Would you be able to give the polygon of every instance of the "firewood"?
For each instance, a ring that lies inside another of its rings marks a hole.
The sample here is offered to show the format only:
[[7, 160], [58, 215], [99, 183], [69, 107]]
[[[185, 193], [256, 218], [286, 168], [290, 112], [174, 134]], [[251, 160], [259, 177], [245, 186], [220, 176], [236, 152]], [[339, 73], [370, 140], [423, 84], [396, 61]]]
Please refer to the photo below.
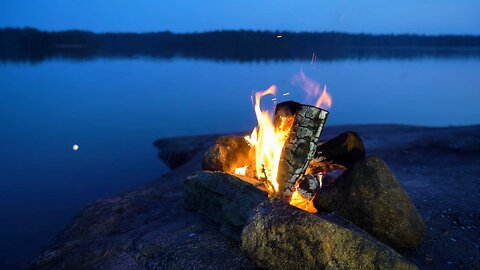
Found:
[[329, 112], [313, 106], [305, 105], [301, 105], [300, 109], [296, 111], [291, 128], [283, 148], [279, 164], [277, 179], [279, 186], [279, 195], [285, 200], [290, 200], [291, 196], [295, 189], [296, 180], [304, 173], [315, 154], [319, 137]]
[[234, 173], [236, 168], [241, 167], [246, 167], [244, 175], [251, 177], [254, 177], [255, 167], [255, 162], [249, 158], [252, 149], [248, 144], [243, 137], [237, 136], [223, 136], [218, 138], [214, 146], [211, 147], [204, 155], [202, 166], [203, 170], [228, 172], [229, 173]]
[[307, 166], [306, 174], [324, 174], [331, 171], [339, 169], [346, 169], [346, 167], [340, 164], [333, 163], [330, 161], [321, 161], [321, 160], [317, 158], [310, 161], [308, 168]]
[[[316, 194], [317, 190], [320, 186], [320, 184], [319, 179], [315, 176], [311, 174], [307, 174], [297, 181], [297, 191], [300, 195], [303, 198], [307, 200], [312, 200]], [[323, 177], [320, 175], [318, 175], [318, 177]]]
[[365, 157], [365, 148], [363, 143], [361, 139], [357, 133], [351, 131], [343, 133], [332, 139], [325, 142], [325, 143], [318, 145], [317, 149], [314, 157], [320, 161], [329, 161], [333, 163], [340, 164], [344, 166], [349, 167], [354, 163], [359, 160]]
[[281, 130], [288, 129], [292, 127], [295, 114], [302, 108], [302, 104], [292, 101], [285, 101], [287, 102], [283, 102], [276, 105], [274, 115], [274, 124], [275, 130]]

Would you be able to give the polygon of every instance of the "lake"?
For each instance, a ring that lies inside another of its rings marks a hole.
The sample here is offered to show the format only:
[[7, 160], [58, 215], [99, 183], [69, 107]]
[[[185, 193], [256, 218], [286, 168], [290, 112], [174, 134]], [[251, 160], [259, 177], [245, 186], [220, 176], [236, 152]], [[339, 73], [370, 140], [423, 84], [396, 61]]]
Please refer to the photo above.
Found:
[[[414, 59], [370, 59], [317, 62], [313, 66], [309, 59], [302, 61], [235, 62], [176, 58], [171, 59], [137, 58], [99, 58], [87, 60], [53, 59], [33, 64], [5, 62], [0, 63], [0, 155], [0, 269], [8, 269], [28, 260], [64, 228], [79, 209], [96, 200], [130, 190], [154, 179], [168, 170], [157, 158], [152, 143], [156, 138], [182, 135], [249, 131], [256, 125], [250, 97], [252, 92], [266, 89], [274, 83], [279, 89], [278, 101], [290, 100], [305, 101], [305, 93], [291, 84], [292, 76], [302, 70], [311, 78], [326, 86], [334, 99], [327, 125], [347, 124], [390, 123], [432, 126], [467, 125], [480, 123], [480, 58], [426, 58]], [[268, 109], [273, 107], [270, 96], [261, 104]], [[72, 150], [77, 143], [78, 151]]]

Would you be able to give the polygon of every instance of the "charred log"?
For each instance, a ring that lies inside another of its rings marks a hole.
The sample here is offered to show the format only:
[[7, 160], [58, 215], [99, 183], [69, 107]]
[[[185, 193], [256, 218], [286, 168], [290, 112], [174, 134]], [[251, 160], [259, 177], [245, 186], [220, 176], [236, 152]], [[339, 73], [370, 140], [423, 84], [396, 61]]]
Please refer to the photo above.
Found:
[[279, 186], [279, 193], [285, 200], [289, 200], [295, 188], [296, 181], [306, 170], [316, 151], [319, 137], [329, 112], [316, 107], [307, 105], [303, 105], [295, 114], [291, 128], [286, 141], [283, 147], [282, 154], [279, 163], [277, 178]]
[[288, 129], [292, 127], [294, 119], [295, 114], [302, 108], [302, 104], [292, 101], [288, 101], [277, 104], [275, 108], [274, 119], [274, 124], [275, 130], [277, 130]]
[[247, 166], [246, 175], [253, 177], [255, 170], [255, 166], [254, 162], [250, 162], [249, 155], [252, 150], [243, 137], [237, 136], [223, 136], [218, 138], [214, 146], [208, 149], [204, 156], [202, 167], [204, 170], [228, 172], [232, 173], [238, 167]]
[[340, 164], [333, 163], [329, 161], [322, 161], [319, 159], [313, 159], [309, 164], [308, 168], [307, 166], [306, 174], [324, 174], [334, 170], [342, 169], [346, 169], [346, 167]]
[[352, 165], [357, 161], [363, 159], [365, 156], [365, 148], [363, 143], [361, 139], [357, 133], [353, 132], [345, 132], [334, 138], [322, 144], [318, 145], [317, 149], [314, 157], [320, 161], [328, 161], [348, 167]]
[[[297, 191], [300, 195], [303, 198], [307, 200], [312, 200], [315, 196], [317, 191], [320, 186], [320, 184], [319, 180], [316, 176], [309, 174], [307, 174], [297, 181]], [[322, 177], [320, 174], [318, 177]]]

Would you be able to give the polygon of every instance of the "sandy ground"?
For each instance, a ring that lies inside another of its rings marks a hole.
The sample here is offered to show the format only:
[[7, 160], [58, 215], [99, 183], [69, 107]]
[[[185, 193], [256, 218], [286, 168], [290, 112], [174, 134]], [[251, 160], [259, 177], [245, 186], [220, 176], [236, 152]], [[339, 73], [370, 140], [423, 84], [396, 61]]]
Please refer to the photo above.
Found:
[[[183, 179], [199, 169], [203, 152], [215, 141], [216, 135], [191, 137], [168, 139], [165, 148], [173, 157], [176, 153], [182, 153], [182, 165], [144, 187], [109, 199], [99, 201], [83, 209], [63, 232], [27, 267], [34, 269], [83, 268], [132, 269], [245, 269], [254, 267], [238, 248], [238, 243], [226, 239], [219, 233], [218, 226], [197, 213], [183, 210]], [[480, 126], [435, 128], [395, 125], [328, 126], [321, 138], [327, 139], [347, 130], [356, 131], [363, 138], [368, 155], [377, 155], [385, 160], [406, 190], [423, 217], [427, 227], [425, 240], [417, 250], [399, 250], [403, 255], [423, 269], [480, 269], [480, 211], [478, 207], [480, 199]]]

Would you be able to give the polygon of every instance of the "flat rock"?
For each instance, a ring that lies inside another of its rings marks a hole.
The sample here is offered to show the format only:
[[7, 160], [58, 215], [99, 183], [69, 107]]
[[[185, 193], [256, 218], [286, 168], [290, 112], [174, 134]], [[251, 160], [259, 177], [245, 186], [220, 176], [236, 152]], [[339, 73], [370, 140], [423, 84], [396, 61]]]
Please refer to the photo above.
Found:
[[230, 174], [218, 172], [199, 172], [185, 179], [184, 200], [185, 209], [195, 210], [221, 225], [220, 229], [223, 234], [236, 240], [240, 240], [240, 232], [246, 223], [250, 213], [260, 202], [267, 199], [267, 194], [250, 183], [236, 176]]
[[424, 236], [425, 228], [422, 218], [407, 194], [401, 186], [384, 161], [378, 157], [370, 156], [356, 163], [331, 185], [322, 188], [314, 200], [316, 208], [333, 211], [351, 221], [384, 242], [397, 248], [411, 248], [416, 247], [421, 243]]
[[322, 213], [314, 214], [303, 211], [280, 201], [265, 201], [255, 208], [248, 223], [242, 231], [241, 240], [241, 247], [258, 266], [269, 269], [419, 269], [391, 248], [375, 239], [354, 225], [342, 218], [333, 214]]
[[171, 169], [175, 169], [191, 160], [195, 155], [208, 149], [218, 137], [218, 135], [208, 135], [204, 136], [190, 136], [171, 138], [156, 139], [153, 144], [158, 150], [157, 156], [161, 160]]

